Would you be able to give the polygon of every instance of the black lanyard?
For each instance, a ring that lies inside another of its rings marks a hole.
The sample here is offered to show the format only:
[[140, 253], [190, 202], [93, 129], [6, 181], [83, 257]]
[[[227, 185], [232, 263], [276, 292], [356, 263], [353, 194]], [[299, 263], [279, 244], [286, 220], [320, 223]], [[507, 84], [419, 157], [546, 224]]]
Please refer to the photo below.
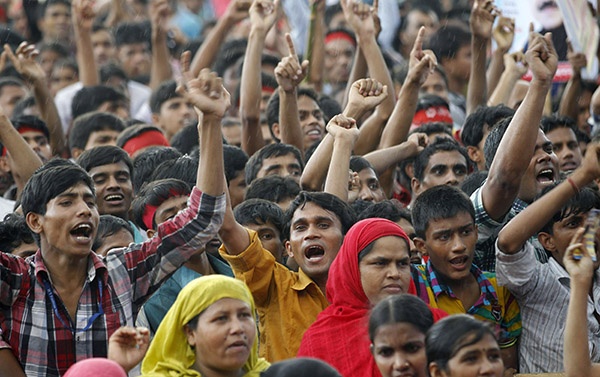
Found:
[[81, 330], [77, 330], [70, 325], [65, 322], [59, 312], [54, 295], [54, 293], [50, 284], [46, 277], [42, 277], [46, 291], [46, 292], [50, 300], [55, 314], [64, 327], [68, 328], [72, 333], [80, 332], [84, 332], [88, 330], [92, 325], [95, 320], [99, 317], [104, 314], [103, 308], [102, 306], [103, 288], [101, 283], [101, 279], [98, 278], [98, 286], [99, 298], [98, 305], [99, 309], [88, 321], [87, 325]]

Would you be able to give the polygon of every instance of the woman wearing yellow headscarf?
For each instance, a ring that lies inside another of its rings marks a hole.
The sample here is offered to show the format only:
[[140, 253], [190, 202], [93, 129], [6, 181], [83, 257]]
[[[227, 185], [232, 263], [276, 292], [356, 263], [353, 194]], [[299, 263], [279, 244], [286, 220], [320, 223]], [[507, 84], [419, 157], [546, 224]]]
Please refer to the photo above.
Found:
[[232, 278], [220, 275], [210, 275], [195, 279], [182, 289], [175, 302], [162, 321], [157, 331], [142, 365], [142, 376], [197, 377], [209, 375], [221, 376], [232, 375], [248, 377], [256, 377], [269, 366], [268, 362], [258, 356], [258, 343], [256, 335], [256, 309], [251, 293], [243, 282]]

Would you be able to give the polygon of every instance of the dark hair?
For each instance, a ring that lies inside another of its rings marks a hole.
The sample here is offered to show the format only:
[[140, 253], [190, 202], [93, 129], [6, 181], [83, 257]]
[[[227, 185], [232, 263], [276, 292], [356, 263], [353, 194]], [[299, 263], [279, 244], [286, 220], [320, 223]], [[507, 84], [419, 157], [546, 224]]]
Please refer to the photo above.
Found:
[[436, 56], [439, 62], [443, 65], [444, 59], [453, 59], [461, 47], [470, 45], [471, 39], [471, 34], [466, 27], [455, 25], [446, 25], [439, 28], [430, 38], [428, 48], [432, 50]]
[[38, 131], [44, 134], [47, 139], [51, 139], [50, 138], [49, 130], [46, 124], [43, 120], [36, 116], [28, 115], [22, 115], [12, 120], [12, 124], [17, 131], [24, 127], [33, 129]]
[[109, 86], [101, 85], [93, 86], [84, 87], [76, 93], [71, 104], [72, 116], [74, 120], [78, 117], [84, 114], [97, 110], [103, 103], [108, 102], [122, 101], [126, 102], [127, 98], [123, 93]]
[[69, 133], [69, 145], [71, 149], [76, 148], [84, 150], [92, 133], [99, 131], [110, 130], [119, 132], [119, 133], [125, 129], [125, 124], [120, 118], [110, 113], [102, 112], [90, 112], [79, 117], [75, 120]]
[[484, 131], [492, 129], [501, 119], [512, 117], [516, 111], [504, 105], [499, 105], [497, 106], [481, 106], [477, 108], [475, 112], [471, 113], [466, 119], [460, 134], [462, 142], [465, 146], [477, 146], [481, 141], [483, 139]]
[[476, 319], [467, 314], [459, 314], [450, 316], [444, 318], [432, 326], [427, 333], [425, 342], [427, 359], [428, 364], [435, 362], [440, 369], [446, 371], [448, 370], [448, 362], [452, 358], [463, 348], [477, 343], [487, 335], [496, 340], [496, 336], [490, 327], [488, 323]]
[[14, 213], [8, 213], [0, 223], [0, 249], [2, 252], [11, 253], [23, 243], [30, 244], [35, 242], [33, 234], [27, 225], [24, 216]]
[[575, 122], [572, 118], [565, 116], [561, 116], [553, 115], [551, 116], [546, 116], [542, 117], [540, 124], [541, 124], [541, 128], [546, 134], [556, 129], [560, 128], [564, 128], [571, 129], [575, 135], [577, 127]]
[[25, 97], [24, 97], [16, 103], [13, 109], [12, 117], [15, 118], [26, 114], [24, 114], [27, 109], [36, 106], [36, 101], [34, 96], [33, 95], [29, 95]]
[[177, 150], [171, 147], [159, 146], [151, 147], [141, 152], [133, 160], [133, 166], [135, 173], [132, 182], [135, 196], [137, 195], [142, 186], [146, 183], [150, 182], [150, 178], [158, 165], [167, 160], [175, 160], [183, 155], [177, 151]]
[[[95, 191], [93, 183], [88, 173], [79, 166], [68, 160], [58, 158], [54, 158], [36, 170], [27, 182], [23, 190], [21, 197], [21, 204], [24, 216], [31, 212], [41, 215], [46, 214], [46, 207], [49, 201], [53, 199], [65, 191], [81, 183], [85, 184], [95, 196]], [[39, 247], [40, 241], [40, 236], [34, 233], [33, 235]]]
[[39, 19], [45, 18], [45, 14], [48, 8], [55, 5], [63, 5], [69, 8], [69, 12], [71, 8], [71, 4], [70, 1], [66, 0], [47, 0], [39, 5]]
[[369, 336], [372, 343], [379, 327], [390, 324], [403, 323], [408, 323], [414, 327], [423, 334], [425, 335], [434, 322], [433, 316], [427, 304], [415, 295], [407, 294], [394, 295], [389, 296], [377, 303], [371, 312], [369, 319]]
[[274, 157], [284, 156], [288, 154], [293, 154], [300, 165], [301, 170], [303, 170], [304, 166], [301, 153], [297, 148], [291, 145], [282, 143], [273, 143], [262, 148], [251, 156], [246, 165], [245, 170], [245, 176], [246, 184], [249, 186], [256, 177], [262, 166], [264, 159]]
[[25, 39], [19, 34], [18, 34], [9, 28], [5, 26], [0, 28], [0, 42], [2, 45], [7, 44], [10, 46], [11, 50], [15, 51], [18, 47]]
[[343, 109], [337, 100], [327, 95], [321, 95], [318, 100], [317, 103], [319, 107], [322, 111], [324, 116], [324, 121], [326, 124], [335, 116], [342, 113]]
[[97, 233], [92, 246], [92, 250], [96, 250], [104, 244], [105, 238], [114, 235], [122, 229], [124, 229], [131, 234], [132, 238], [135, 238], [133, 229], [131, 225], [125, 220], [121, 218], [108, 214], [104, 214], [100, 216], [98, 226]]
[[188, 124], [182, 128], [177, 131], [171, 138], [169, 142], [173, 148], [177, 149], [180, 153], [185, 154], [189, 154], [195, 149], [199, 148], [199, 137], [197, 124]]
[[343, 10], [340, 3], [336, 3], [331, 5], [326, 6], [325, 11], [325, 25], [329, 25], [332, 21], [333, 17], [339, 13], [343, 13]]
[[271, 202], [278, 203], [282, 202], [288, 199], [294, 199], [301, 191], [300, 185], [296, 181], [289, 177], [283, 177], [276, 175], [272, 175], [261, 178], [255, 179], [249, 187], [248, 185], [245, 195], [245, 200], [254, 199], [263, 199]]
[[387, 219], [396, 223], [402, 219], [404, 219], [412, 223], [411, 215], [409, 210], [402, 207], [402, 205], [397, 199], [388, 199], [383, 201], [375, 203], [372, 203], [358, 214], [358, 221], [370, 218], [382, 218]]
[[247, 39], [233, 39], [235, 40], [230, 40], [224, 43], [223, 44], [215, 59], [213, 67], [218, 77], [223, 77], [226, 70], [235, 64], [243, 57], [246, 52], [247, 43], [248, 43]]
[[301, 191], [291, 204], [285, 213], [285, 224], [284, 231], [282, 234], [282, 240], [289, 238], [292, 218], [297, 209], [302, 208], [309, 202], [335, 214], [341, 222], [342, 227], [341, 231], [344, 236], [350, 228], [356, 221], [356, 215], [351, 207], [345, 202], [334, 195], [323, 192], [313, 192]]
[[118, 24], [114, 30], [115, 43], [117, 47], [121, 47], [122, 45], [131, 44], [146, 43], [150, 46], [151, 27], [149, 21], [144, 21], [142, 22], [126, 22]]
[[361, 156], [359, 156], [353, 155], [355, 156], [351, 156], [349, 166], [352, 171], [357, 173], [365, 169], [370, 169], [374, 171], [373, 167], [368, 160]]
[[[148, 228], [144, 222], [144, 216], [147, 206], [157, 207], [170, 198], [178, 196], [187, 196], [190, 194], [191, 190], [189, 185], [183, 181], [170, 178], [172, 179], [166, 179], [156, 180], [144, 185], [132, 203], [132, 218], [135, 224], [144, 230], [148, 230]], [[153, 215], [152, 222], [153, 229], [158, 228]]]
[[234, 210], [234, 216], [237, 222], [244, 226], [248, 224], [261, 225], [270, 222], [276, 227], [280, 234], [283, 232], [284, 224], [283, 222], [284, 218], [284, 214], [280, 207], [272, 202], [262, 199], [248, 199], [236, 206]]
[[[597, 190], [595, 190], [589, 187], [583, 187], [576, 195], [572, 197], [564, 204], [560, 210], [553, 214], [549, 220], [542, 228], [539, 232], [544, 232], [549, 234], [553, 234], [553, 228], [554, 224], [561, 221], [571, 215], [583, 214], [594, 208], [600, 208], [600, 195]], [[536, 199], [537, 200], [556, 187], [559, 183], [544, 188], [540, 194]]]
[[468, 170], [470, 166], [470, 160], [465, 149], [452, 139], [443, 138], [445, 139], [437, 139], [426, 147], [415, 159], [413, 165], [414, 176], [417, 180], [422, 181], [428, 164], [432, 156], [440, 152], [446, 152], [457, 151], [464, 157]]
[[452, 137], [452, 124], [440, 122], [428, 122], [430, 123], [425, 123], [414, 129], [409, 132], [409, 136], [415, 133], [423, 133], [429, 136], [436, 134], [443, 133], [451, 137]]
[[[48, 42], [43, 42], [36, 47], [41, 55], [44, 51], [51, 51], [57, 54], [62, 59], [66, 59], [70, 57], [69, 48], [62, 43], [55, 41]], [[70, 9], [70, 4], [69, 7]]]
[[123, 162], [127, 167], [130, 173], [130, 177], [134, 176], [133, 164], [128, 154], [122, 149], [115, 146], [106, 145], [104, 146], [100, 146], [84, 151], [79, 157], [76, 162], [87, 172], [96, 167]]
[[274, 363], [268, 368], [260, 373], [260, 377], [303, 377], [309, 375], [313, 377], [342, 377], [342, 375], [334, 368], [326, 362], [316, 358], [300, 357], [294, 357], [296, 358], [279, 361]]
[[460, 187], [462, 191], [469, 196], [475, 192], [483, 183], [487, 179], [488, 175], [487, 169], [482, 171], [477, 171], [467, 176], [463, 182], [462, 182]]
[[437, 95], [433, 94], [427, 94], [420, 96], [418, 100], [417, 105], [415, 112], [425, 109], [428, 109], [432, 107], [442, 106], [449, 109], [449, 105], [448, 101]]
[[115, 77], [119, 78], [123, 80], [128, 80], [127, 74], [122, 67], [114, 63], [110, 62], [109, 63], [102, 65], [99, 70], [100, 82], [103, 83], [107, 83], [111, 78]]
[[500, 119], [496, 124], [490, 131], [484, 145], [484, 154], [486, 165], [486, 169], [489, 170], [490, 168], [501, 141], [513, 118], [513, 116]]
[[163, 103], [171, 99], [182, 97], [176, 92], [177, 84], [174, 80], [163, 81], [155, 90], [153, 90], [149, 100], [150, 109], [153, 114], [159, 114]]
[[425, 4], [422, 4], [418, 2], [411, 2], [410, 8], [406, 14], [406, 16], [402, 17], [394, 34], [394, 38], [392, 41], [392, 48], [396, 51], [400, 51], [403, 45], [400, 37], [400, 33], [405, 31], [407, 27], [408, 23], [408, 17], [410, 13], [417, 12], [428, 15], [433, 14], [438, 20], [439, 18], [436, 12], [432, 8]]
[[5, 77], [0, 77], [0, 94], [1, 94], [4, 87], [7, 86], [15, 86], [23, 88], [27, 88], [27, 86], [19, 79], [15, 77], [7, 76], [3, 76]]
[[198, 158], [194, 158], [189, 155], [184, 155], [174, 160], [168, 160], [162, 163], [157, 167], [152, 175], [150, 180], [153, 181], [162, 179], [173, 178], [181, 180], [187, 183], [191, 187], [195, 186], [197, 179], [197, 174], [199, 165]]
[[223, 145], [223, 151], [225, 175], [227, 185], [240, 174], [244, 174], [244, 170], [248, 159], [248, 155], [240, 148], [235, 146], [227, 145]]
[[426, 231], [430, 221], [435, 220], [452, 218], [463, 212], [468, 213], [475, 222], [475, 211], [472, 202], [466, 194], [459, 189], [448, 185], [441, 185], [427, 189], [416, 198], [412, 210], [412, 223], [414, 227], [416, 235], [421, 238], [426, 239]]

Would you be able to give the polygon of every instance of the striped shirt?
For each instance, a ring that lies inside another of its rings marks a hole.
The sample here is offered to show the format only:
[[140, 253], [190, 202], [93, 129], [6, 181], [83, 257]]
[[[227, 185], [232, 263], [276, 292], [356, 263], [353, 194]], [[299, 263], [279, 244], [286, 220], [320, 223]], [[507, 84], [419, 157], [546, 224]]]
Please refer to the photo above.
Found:
[[189, 207], [171, 220], [160, 225], [155, 237], [141, 244], [133, 244], [126, 248], [111, 251], [103, 261], [94, 252], [89, 256], [87, 275], [77, 309], [76, 318], [71, 319], [64, 305], [51, 284], [49, 274], [44, 264], [41, 251], [26, 260], [0, 252], [0, 348], [11, 348], [28, 376], [61, 376], [74, 362], [93, 357], [106, 357], [108, 340], [111, 334], [123, 325], [134, 326], [134, 319], [145, 300], [180, 266], [198, 249], [214, 236], [222, 224], [225, 207], [225, 196], [214, 197], [203, 194], [195, 187], [188, 201]]
[[[470, 197], [475, 209], [475, 222], [478, 228], [478, 239], [473, 263], [477, 265], [481, 270], [486, 271], [494, 272], [496, 268], [495, 243], [500, 231], [505, 224], [527, 207], [527, 203], [517, 198], [515, 200], [509, 211], [502, 221], [496, 221], [490, 217], [484, 207], [482, 197], [483, 184]], [[533, 237], [529, 240], [534, 245], [535, 255], [540, 262], [545, 263], [548, 261], [548, 255], [537, 239], [537, 237]]]
[[[501, 252], [496, 245], [497, 267], [497, 277], [500, 284], [505, 286], [514, 294], [521, 307], [523, 332], [519, 344], [519, 373], [554, 373], [563, 371], [563, 346], [565, 326], [570, 292], [570, 279], [565, 269], [552, 257], [545, 265], [535, 260], [533, 245], [526, 243], [523, 249], [515, 254], [511, 255]], [[600, 273], [596, 270], [593, 285], [593, 302], [588, 296], [588, 305], [587, 309], [589, 348], [592, 362], [600, 363], [600, 325], [593, 312], [600, 313]]]
[[412, 265], [414, 278], [418, 296], [432, 307], [441, 309], [450, 314], [469, 314], [476, 318], [493, 324], [502, 349], [513, 346], [521, 333], [521, 319], [519, 307], [513, 295], [503, 287], [499, 287], [496, 281], [495, 274], [479, 270], [475, 265], [471, 265], [471, 272], [479, 284], [481, 295], [474, 305], [469, 308], [465, 308], [459, 298], [457, 298], [450, 287], [439, 280], [430, 261], [425, 265]]

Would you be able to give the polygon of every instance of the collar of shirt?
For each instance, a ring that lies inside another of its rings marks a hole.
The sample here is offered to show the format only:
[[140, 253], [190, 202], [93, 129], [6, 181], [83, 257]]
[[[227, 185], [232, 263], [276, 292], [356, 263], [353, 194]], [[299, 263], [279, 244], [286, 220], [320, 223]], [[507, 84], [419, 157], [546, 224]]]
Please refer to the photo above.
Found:
[[[480, 287], [481, 295], [475, 306], [482, 304], [485, 305], [489, 305], [495, 302], [498, 302], [498, 297], [492, 284], [481, 270], [472, 263], [470, 271], [475, 277]], [[457, 298], [452, 291], [451, 287], [439, 280], [435, 271], [430, 261], [428, 261], [426, 266], [428, 278], [431, 288], [433, 291], [436, 298], [441, 294], [444, 293], [453, 298]]]
[[[91, 252], [88, 259], [87, 280], [88, 283], [93, 281], [95, 279], [97, 272], [101, 276], [104, 284], [107, 284], [108, 275], [106, 266], [100, 257], [95, 253]], [[34, 267], [35, 275], [39, 282], [42, 283], [42, 273], [51, 280], [50, 275], [44, 263], [41, 251], [39, 248], [32, 260]]]
[[301, 291], [306, 289], [310, 284], [314, 284], [316, 287], [316, 284], [311, 278], [306, 275], [302, 269], [299, 269], [298, 273], [299, 279], [290, 287], [293, 289], [297, 291]]

